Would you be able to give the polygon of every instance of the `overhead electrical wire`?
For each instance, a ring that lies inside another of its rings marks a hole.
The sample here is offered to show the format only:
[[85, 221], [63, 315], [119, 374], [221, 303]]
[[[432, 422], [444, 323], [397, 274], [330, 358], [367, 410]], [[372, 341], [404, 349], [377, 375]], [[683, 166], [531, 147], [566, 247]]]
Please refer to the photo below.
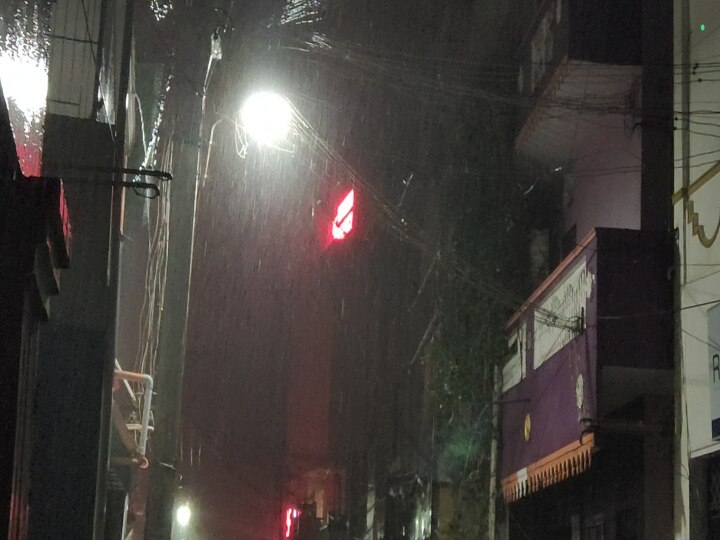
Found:
[[[81, 5], [84, 21], [86, 33], [92, 59], [95, 67], [99, 70], [98, 60], [94, 45], [96, 43], [90, 29], [89, 19], [87, 7], [85, 1], [87, 0], [81, 0]], [[115, 132], [112, 124], [109, 120], [110, 116], [106, 101], [104, 100], [99, 100], [101, 107], [105, 109], [105, 115], [108, 120], [106, 123], [109, 129], [110, 136], [112, 141], [115, 142]], [[98, 97], [94, 96], [95, 100]]]
[[716, 343], [712, 339], [709, 341], [705, 340], [683, 328], [682, 332], [692, 338], [708, 346], [712, 350], [720, 352], [720, 344]]
[[[469, 61], [464, 59], [450, 59], [443, 57], [429, 57], [367, 46], [342, 44], [315, 32], [309, 34], [310, 38], [301, 39], [302, 33], [282, 32], [281, 37], [286, 40], [290, 39], [301, 46], [295, 48], [280, 44], [280, 48], [287, 51], [320, 52], [335, 58], [366, 67], [369, 72], [385, 71], [389, 69], [400, 72], [417, 66], [398, 66], [388, 62], [375, 54], [368, 59], [357, 55], [343, 55], [336, 52], [338, 47], [343, 46], [356, 50], [368, 49], [397, 56], [434, 61], [440, 64], [458, 64], [464, 66], [461, 71], [467, 82], [467, 65], [494, 69], [484, 72], [490, 82], [497, 83], [501, 75], [512, 81], [517, 79], [517, 75], [507, 70], [510, 68], [517, 69], [517, 65], [497, 63], [486, 63]], [[433, 77], [413, 74], [391, 85], [385, 79], [383, 83], [399, 88], [404, 84], [413, 83], [420, 91], [434, 90], [438, 93], [432, 98], [423, 98], [423, 93], [416, 97], [437, 105], [437, 96], [441, 96], [446, 106], [462, 107], [468, 98], [502, 102], [510, 105], [527, 107], [534, 102], [530, 97], [520, 96], [516, 93], [500, 94], [472, 86], [464, 88], [462, 86], [456, 87], [435, 78], [441, 73], [436, 70]], [[614, 103], [590, 100], [588, 95], [582, 99], [574, 100], [545, 101], [547, 104], [570, 111], [596, 112], [624, 115], [631, 111]], [[590, 73], [600, 68], [606, 71], [600, 77], [606, 80], [615, 76], [602, 65], [591, 64], [578, 69], [585, 69]], [[198, 95], [202, 94], [196, 82], [180, 67], [180, 77], [190, 84]], [[709, 115], [720, 114], [720, 111], [707, 110], [703, 111], [689, 111], [693, 115]], [[261, 33], [254, 36], [260, 36], [266, 42], [268, 33]], [[717, 67], [720, 74], [720, 63], [710, 63], [709, 67]], [[167, 42], [159, 35], [163, 45], [170, 52]], [[674, 69], [682, 69], [682, 64], [673, 64]], [[683, 111], [674, 111], [675, 116], [683, 116]], [[581, 121], [592, 121], [586, 115]], [[701, 123], [696, 120], [690, 119], [691, 123]], [[718, 127], [720, 124], [703, 123]], [[358, 77], [355, 73], [347, 76]], [[504, 74], [497, 69], [505, 69]], [[600, 99], [608, 96], [595, 96]]]
[[[337, 46], [346, 48], [348, 54], [352, 51], [369, 51], [375, 58], [384, 55], [388, 60], [394, 57], [405, 62], [410, 61], [419, 61], [427, 65], [434, 63], [447, 66], [455, 65], [464, 72], [470, 69], [483, 69], [487, 72], [491, 69], [518, 69], [518, 63], [480, 61], [465, 58], [442, 56], [434, 56], [358, 43], [342, 42], [317, 31], [307, 31], [303, 29], [291, 29], [281, 28], [282, 34], [289, 36], [293, 36], [309, 38], [314, 42], [323, 43], [326, 47]], [[612, 77], [622, 78], [626, 77], [615, 70], [609, 70], [605, 64], [588, 62], [583, 64], [578, 64], [575, 68], [587, 70], [592, 76], [594, 71], [601, 70], [608, 70], [607, 74], [603, 74], [603, 78]], [[699, 59], [691, 65], [695, 70], [708, 67], [720, 68], [720, 62], [707, 62], [707, 60], [714, 57]], [[674, 71], [680, 71], [685, 65], [681, 63], [665, 64], [657, 64], [645, 61], [643, 65], [664, 66], [672, 67]], [[530, 61], [523, 64], [547, 66], [548, 62], [534, 62]], [[293, 0], [298, 3], [304, 0]], [[280, 26], [292, 26], [285, 24], [281, 24]]]
[[[154, 375], [158, 352], [161, 322], [166, 288], [170, 229], [169, 229], [171, 193], [172, 183], [166, 183], [155, 208], [155, 219], [148, 238], [148, 260], [146, 268], [144, 293], [139, 322], [139, 334], [135, 365], [135, 369], [142, 373]], [[172, 171], [174, 159], [173, 140], [170, 136], [162, 152], [162, 170]]]
[[[380, 210], [393, 231], [402, 238], [423, 249], [428, 248], [427, 242], [422, 236], [422, 231], [416, 230], [408, 223], [406, 218], [395, 216], [391, 207], [383, 201], [379, 195], [362, 182], [359, 176], [335, 153], [330, 149], [321, 145], [322, 151], [336, 160], [340, 159], [350, 181], [354, 184], [363, 184], [362, 188], [371, 195], [371, 199]], [[619, 92], [614, 95], [606, 95], [598, 96], [595, 103], [591, 103], [586, 97], [581, 100], [566, 99], [550, 102], [551, 106], [574, 110], [585, 110], [589, 109], [606, 113], [627, 114], [628, 110], [626, 106], [614, 105], [625, 93]], [[439, 90], [462, 96], [468, 94], [474, 97], [492, 98], [507, 104], [527, 104], [526, 100], [490, 93], [474, 88], [440, 86], [435, 82], [419, 76], [412, 75], [405, 78], [405, 82], [409, 80], [422, 90]], [[469, 281], [473, 281], [468, 272], [469, 267], [456, 259], [454, 255], [445, 253], [443, 263], [452, 268], [456, 274]], [[641, 166], [627, 166], [574, 173], [575, 176], [586, 176], [639, 171]], [[571, 321], [562, 321], [558, 315], [550, 312], [543, 313], [537, 306], [531, 306], [548, 324], [557, 326], [559, 319], [563, 328], [572, 328]], [[473, 284], [496, 299], [501, 298], [506, 299], [508, 292], [495, 285], [477, 282]], [[354, 63], [362, 65], [367, 61], [367, 67], [398, 70], [398, 66], [393, 66], [386, 62], [378, 62], [376, 58], [369, 60], [355, 56]], [[314, 48], [314, 52], [325, 54], [332, 50], [332, 45]], [[717, 153], [719, 150], [699, 153], [695, 157]], [[352, 56], [348, 53], [340, 57], [348, 61]], [[697, 167], [713, 163], [713, 162], [692, 164]], [[697, 132], [703, 136], [717, 136], [713, 134]], [[333, 43], [330, 39], [325, 38], [324, 43]], [[303, 44], [313, 47], [314, 43], [306, 42]], [[405, 65], [399, 69], [407, 71]], [[622, 77], [627, 78], [626, 74]]]
[[598, 316], [598, 320], [623, 320], [659, 316], [668, 315], [692, 309], [720, 304], [720, 299], [717, 299], [709, 301], [687, 305], [674, 309], [659, 310], [630, 314]]
[[[280, 44], [280, 48], [290, 51], [317, 52], [375, 70], [386, 70], [390, 68], [396, 73], [410, 72], [402, 83], [413, 83], [423, 90], [438, 89], [448, 105], [459, 106], [469, 98], [474, 99], [496, 100], [518, 106], [528, 106], [535, 101], [528, 96], [521, 96], [513, 92], [506, 95], [486, 91], [475, 86], [463, 88], [462, 86], [454, 87], [442, 80], [436, 81], [438, 75], [460, 73], [464, 82], [473, 82], [471, 77], [479, 75], [496, 84], [502, 77], [507, 82], [515, 81], [518, 65], [499, 62], [480, 62], [457, 58], [423, 55], [365, 45], [340, 42], [320, 32], [305, 30], [313, 25], [297, 24], [293, 17], [286, 16], [277, 27], [280, 31], [281, 40], [294, 42], [296, 47]], [[573, 99], [541, 101], [571, 110], [594, 111], [610, 114], [625, 114], [629, 111], [624, 107], [618, 107], [615, 102], [601, 101], [608, 96], [597, 96], [594, 101], [586, 96], [581, 99]], [[316, 13], [314, 23], [323, 19], [324, 2], [320, 0], [289, 0], [284, 7], [284, 13]], [[608, 69], [604, 64], [574, 65], [572, 70], [586, 72], [586, 77], [596, 77], [600, 80], [627, 80], [627, 74]], [[697, 62], [692, 65], [696, 70], [720, 68], [720, 62]], [[429, 79], [416, 72], [418, 68], [434, 68], [432, 75]], [[268, 29], [253, 35], [267, 41]], [[672, 64], [673, 69], [678, 72], [683, 69], [683, 64]], [[408, 63], [419, 61], [425, 65], [419, 66]], [[675, 110], [676, 116], [683, 113]], [[184, 76], [192, 84], [192, 79]]]
[[[344, 178], [350, 183], [360, 189], [380, 215], [384, 224], [399, 238], [424, 252], [436, 257], [439, 249], [427, 238], [425, 232], [406, 217], [401, 215], [392, 204], [385, 200], [381, 193], [359, 175], [352, 166], [321, 137], [314, 130], [295, 107], [294, 114], [299, 132], [305, 138], [306, 142], [316, 149], [321, 157], [329, 158], [335, 166], [339, 166]], [[508, 308], [515, 310], [523, 308], [532, 310], [539, 321], [548, 326], [572, 330], [577, 327], [574, 318], [569, 319], [519, 297], [496, 281], [485, 276], [478, 278], [475, 274], [478, 270], [456, 254], [448, 251], [440, 251], [440, 263], [451, 269], [454, 274], [468, 283], [489, 298]]]
[[[596, 112], [607, 114], [625, 115], [632, 111], [626, 104], [618, 105], [627, 92], [625, 90], [612, 94], [585, 95], [581, 98], [534, 98], [513, 93], [505, 93], [467, 84], [475, 82], [472, 78], [477, 73], [465, 68], [461, 73], [462, 77], [443, 79], [442, 75], [451, 75], [455, 72], [432, 65], [430, 73], [424, 73], [422, 69], [428, 70], [428, 66], [417, 66], [403, 62], [399, 64], [391, 58], [383, 57], [376, 53], [368, 54], [364, 49], [374, 49], [370, 47], [337, 42], [323, 35], [324, 46], [317, 46], [317, 41], [297, 32], [281, 34], [281, 38], [296, 45], [292, 47], [284, 46], [281, 40], [280, 48], [290, 51], [310, 53], [314, 55], [329, 57], [362, 68], [372, 77], [379, 73], [390, 74], [390, 80], [386, 77], [382, 80], [387, 85], [425, 91], [437, 91], [446, 105], [460, 106], [468, 99], [504, 103], [508, 105], [524, 107], [539, 104], [568, 111]], [[607, 66], [593, 64], [585, 66], [572, 66], [574, 71], [584, 71], [603, 70], [598, 80], [606, 81], [614, 79], [627, 80], [629, 73], [618, 73], [608, 70]], [[515, 74], [507, 71], [510, 66], [501, 64], [484, 64], [506, 70], [506, 72], [488, 71], [483, 72], [496, 87], [500, 74], [511, 80], [518, 78]], [[402, 53], [380, 50], [385, 54], [393, 54], [404, 55]], [[681, 111], [674, 111], [674, 115], [683, 115]], [[578, 77], [580, 83], [583, 77]]]
[[[452, 85], [437, 79], [437, 75], [467, 74], [468, 67], [482, 68], [471, 71], [472, 75], [496, 82], [502, 77], [507, 83], [516, 79], [516, 75], [508, 71], [497, 71], [511, 67], [516, 69], [517, 65], [493, 63], [481, 63], [458, 59], [425, 56], [365, 46], [342, 44], [325, 36], [317, 36], [304, 40], [287, 33], [282, 36], [300, 46], [295, 48], [284, 46], [283, 50], [319, 53], [334, 58], [344, 60], [368, 69], [397, 72], [404, 75], [397, 85], [410, 83], [420, 90], [445, 94], [451, 104], [461, 104], [469, 98], [487, 100], [512, 105], [528, 106], [533, 100], [512, 93], [504, 94], [472, 86]], [[428, 243], [421, 230], [416, 228], [404, 217], [397, 215], [390, 205], [338, 155], [327, 146], [319, 143], [320, 139], [313, 134], [316, 145], [325, 156], [340, 160], [349, 180], [363, 189], [395, 234], [422, 249], [435, 251]], [[504, 305], [516, 309], [522, 305], [522, 300], [509, 300], [511, 293], [498, 284], [485, 280], [478, 280], [472, 276], [473, 268], [455, 255], [445, 251], [442, 256], [443, 264], [449, 267], [459, 276]], [[615, 104], [621, 93], [617, 93], [611, 101], [606, 95], [588, 96], [581, 99], [548, 100], [548, 104], [569, 110], [586, 111], [590, 110], [607, 113], [626, 114], [628, 110]], [[573, 321], [563, 321], [557, 314], [532, 306], [549, 325], [559, 325], [564, 328], [572, 328]], [[418, 66], [407, 64], [407, 59], [435, 62], [435, 79], [418, 71]], [[583, 176], [609, 174], [616, 172], [628, 172], [641, 169], [630, 167], [621, 167], [577, 174]], [[595, 67], [589, 65], [579, 68], [587, 70], [587, 76], [596, 76], [604, 80], [615, 77], [609, 72], [594, 74]], [[399, 60], [378, 60], [378, 52], [398, 56]], [[195, 87], [197, 92], [201, 94], [191, 79], [184, 72], [182, 77]], [[716, 114], [720, 111], [694, 111], [695, 114]], [[374, 50], [376, 54], [357, 54], [363, 49]], [[337, 54], [341, 45], [349, 51], [344, 54]], [[305, 124], [305, 134], [312, 133]], [[444, 66], [442, 71], [437, 70], [437, 65]]]
[[[371, 186], [364, 182], [341, 157], [319, 138], [315, 135], [307, 122], [299, 122], [301, 129], [314, 140], [314, 144], [328, 157], [332, 157], [334, 161], [341, 163], [348, 180], [355, 185], [360, 185], [369, 197], [371, 201], [385, 219], [386, 223], [394, 233], [404, 240], [409, 242], [426, 251], [432, 248], [425, 239], [421, 230], [416, 229], [403, 217], [397, 215], [394, 211]], [[474, 282], [475, 286], [497, 300], [499, 299], [507, 305], [508, 303], [509, 292], [496, 284], [490, 284], [486, 282]], [[445, 253], [443, 263], [453, 269], [456, 274], [469, 281], [473, 281], [469, 270], [469, 266], [457, 260], [456, 255]], [[557, 325], [559, 320], [561, 327], [574, 328], [574, 321], [564, 321], [557, 314], [546, 312], [536, 306], [530, 306], [550, 325]], [[522, 304], [522, 300], [512, 302], [514, 309]], [[327, 51], [329, 47], [321, 47], [316, 50], [323, 52]], [[297, 110], [296, 117], [301, 118]], [[421, 85], [426, 82], [421, 80]]]
[[[607, 176], [615, 174], [627, 174], [641, 171], [641, 165], [627, 165], [623, 166], [602, 168], [597, 168], [586, 171], [575, 171], [568, 173], [575, 177], [582, 177], [582, 178]], [[515, 178], [517, 173], [505, 171], [467, 170], [463, 172], [459, 170], [454, 170], [455, 174], [477, 174]], [[720, 153], [720, 149], [698, 153], [690, 156], [690, 159], [712, 154]], [[699, 167], [707, 165], [707, 162], [691, 165], [691, 167]], [[720, 138], [720, 135], [697, 133], [700, 135], [705, 135]], [[679, 169], [683, 167], [679, 165], [675, 167]], [[408, 161], [407, 158], [399, 158]], [[680, 161], [679, 158], [674, 161]], [[456, 169], [462, 169], [461, 166]], [[720, 123], [716, 126], [720, 127]], [[587, 121], [587, 118], [582, 119]]]

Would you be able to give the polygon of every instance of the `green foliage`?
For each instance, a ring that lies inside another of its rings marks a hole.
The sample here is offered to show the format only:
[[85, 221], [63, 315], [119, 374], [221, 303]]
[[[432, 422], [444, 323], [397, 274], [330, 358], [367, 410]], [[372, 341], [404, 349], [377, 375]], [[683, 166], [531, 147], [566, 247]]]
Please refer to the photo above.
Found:
[[444, 480], [452, 482], [457, 488], [456, 512], [451, 521], [451, 533], [454, 540], [478, 540], [481, 524], [486, 523], [488, 487], [488, 463], [492, 424], [492, 367], [503, 358], [506, 347], [504, 325], [507, 310], [498, 303], [485, 297], [467, 283], [454, 279], [449, 282], [442, 304], [443, 308], [442, 327], [433, 351], [433, 388], [439, 428], [438, 475]]
[[467, 166], [477, 173], [452, 185], [448, 194], [448, 210], [452, 209], [452, 252], [471, 269], [462, 277], [449, 271], [441, 295], [440, 331], [433, 344], [433, 388], [438, 424], [438, 473], [441, 479], [452, 482], [458, 494], [451, 528], [453, 540], [477, 540], [483, 537], [487, 522], [489, 475], [489, 449], [492, 436], [492, 368], [501, 363], [507, 351], [506, 321], [519, 301], [522, 280], [523, 258], [526, 246], [522, 195], [519, 182], [512, 182], [512, 158], [511, 141], [505, 115], [484, 112], [466, 126], [467, 139], [475, 145]]
[[498, 322], [503, 318], [498, 315], [499, 310], [490, 303], [479, 300], [477, 304], [472, 303], [472, 293], [458, 298], [446, 297], [443, 301], [443, 318], [441, 332], [435, 346], [433, 364], [434, 370], [433, 387], [440, 425], [453, 429], [468, 430], [473, 428], [473, 421], [487, 405], [491, 396], [490, 380], [491, 366], [494, 359], [501, 357], [505, 341], [503, 326]]

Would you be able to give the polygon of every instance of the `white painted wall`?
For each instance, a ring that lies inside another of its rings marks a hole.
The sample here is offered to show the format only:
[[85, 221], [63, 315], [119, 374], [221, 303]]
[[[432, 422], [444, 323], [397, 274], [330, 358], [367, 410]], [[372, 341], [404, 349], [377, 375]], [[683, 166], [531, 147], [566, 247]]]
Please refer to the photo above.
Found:
[[[641, 187], [641, 127], [634, 125], [631, 115], [607, 115], [582, 146], [583, 150], [574, 152], [568, 173], [573, 186], [569, 203], [565, 210], [565, 231], [576, 225], [576, 242], [581, 240], [595, 227], [640, 229]], [[590, 122], [581, 116], [577, 122]]]
[[[720, 450], [720, 443], [713, 442], [711, 437], [709, 343], [720, 340], [720, 335], [709, 336], [707, 311], [714, 305], [694, 306], [720, 299], [720, 237], [710, 246], [704, 246], [688, 221], [682, 199], [674, 206], [675, 224], [679, 231], [681, 302], [680, 367], [676, 416], [675, 511], [675, 539], [690, 539], [691, 524], [689, 466], [690, 459]], [[701, 111], [720, 111], [720, 69], [711, 66], [703, 67], [703, 63], [720, 62], [720, 12], [716, 0], [675, 0], [675, 107], [677, 120], [675, 126], [675, 191], [680, 191], [684, 178], [690, 185], [720, 160], [720, 115]], [[720, 220], [720, 173], [690, 196], [699, 224], [704, 226], [706, 235], [711, 237]], [[683, 88], [688, 88], [690, 101], [689, 133], [682, 130]], [[684, 86], [681, 67], [685, 60], [684, 45], [688, 43], [691, 69], [689, 85]], [[683, 36], [683, 12], [689, 10], [689, 39]], [[699, 68], [693, 71], [692, 66], [697, 63]], [[689, 142], [689, 150], [683, 146]]]

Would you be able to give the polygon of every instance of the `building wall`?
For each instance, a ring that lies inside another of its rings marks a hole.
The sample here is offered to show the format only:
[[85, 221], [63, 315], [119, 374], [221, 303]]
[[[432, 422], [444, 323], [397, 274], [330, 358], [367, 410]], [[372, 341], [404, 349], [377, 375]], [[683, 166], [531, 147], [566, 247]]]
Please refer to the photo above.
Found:
[[50, 17], [51, 2], [44, 0], [23, 1], [9, 0], [0, 4], [0, 78], [17, 149], [17, 155], [22, 172], [27, 176], [40, 176], [43, 139], [43, 125], [46, 109], [46, 99], [48, 91], [48, 60]]
[[52, 12], [52, 35], [50, 51], [49, 74], [48, 112], [78, 118], [91, 118], [97, 101], [97, 81], [98, 57], [100, 53], [101, 0], [61, 0], [54, 4]]
[[13, 540], [27, 537], [27, 518], [30, 488], [30, 474], [37, 351], [37, 336], [38, 320], [47, 315], [37, 301], [38, 287], [33, 275], [33, 268], [42, 238], [38, 233], [38, 222], [41, 218], [35, 187], [42, 186], [41, 180], [22, 178], [9, 118], [0, 83], [0, 219], [0, 343], [0, 413], [4, 420], [0, 432], [0, 532]]
[[[640, 182], [641, 129], [628, 127], [628, 118], [620, 115], [614, 115], [602, 119], [605, 127], [594, 132], [589, 140], [576, 150], [571, 169], [566, 176], [570, 186], [564, 214], [564, 232], [576, 227], [575, 242], [581, 241], [594, 227], [607, 227], [633, 229], [640, 229], [640, 206], [641, 201]], [[581, 117], [578, 122], [586, 122]]]
[[644, 482], [642, 470], [643, 454], [641, 438], [616, 437], [603, 439], [603, 449], [594, 459], [593, 466], [586, 473], [545, 489], [508, 506], [509, 534], [510, 540], [529, 538], [547, 540], [574, 540], [600, 538], [607, 540], [618, 540], [646, 538], [661, 539], [662, 536], [643, 535], [643, 496]]
[[69, 212], [74, 226], [73, 267], [63, 274], [62, 294], [51, 303], [51, 319], [40, 331], [40, 359], [38, 369], [37, 428], [34, 452], [33, 483], [30, 522], [30, 538], [92, 538], [97, 478], [102, 470], [98, 450], [101, 433], [101, 414], [99, 405], [103, 386], [106, 382], [103, 362], [107, 345], [105, 329], [108, 292], [106, 282], [111, 184], [107, 174], [81, 175], [73, 174], [61, 164], [82, 163], [89, 167], [105, 165], [112, 160], [112, 143], [107, 126], [95, 122], [47, 115], [44, 167], [45, 173], [65, 177]]
[[[720, 333], [717, 304], [720, 288], [720, 244], [714, 236], [718, 223], [718, 201], [720, 197], [720, 178], [712, 172], [718, 162], [717, 137], [719, 133], [715, 118], [699, 111], [717, 108], [720, 83], [712, 74], [715, 69], [706, 65], [720, 54], [720, 13], [715, 2], [708, 0], [676, 0], [675, 5], [675, 64], [688, 70], [675, 68], [675, 109], [677, 114], [675, 137], [675, 181], [674, 216], [679, 248], [676, 280], [680, 287], [679, 299], [682, 309], [677, 319], [679, 326], [676, 427], [676, 463], [675, 538], [703, 538], [705, 533], [704, 498], [705, 468], [693, 462], [718, 454], [720, 442], [713, 440], [712, 420], [720, 415], [720, 410], [712, 405], [720, 401], [720, 374], [713, 372], [713, 355], [719, 353]], [[696, 184], [702, 177], [708, 180], [702, 185]], [[687, 197], [683, 197], [683, 187], [689, 188]]]
[[[617, 65], [604, 72], [600, 64], [578, 66], [570, 63], [553, 75], [548, 95], [570, 96], [580, 102], [580, 113], [545, 117], [523, 125], [516, 146], [522, 154], [565, 176], [564, 204], [561, 220], [565, 243], [578, 242], [596, 227], [661, 231], [663, 240], [672, 228], [669, 219], [670, 173], [672, 169], [670, 142], [671, 84], [668, 80], [670, 41], [670, 2], [644, 1], [632, 5], [614, 4], [629, 18], [636, 14], [637, 31], [631, 34], [640, 40], [641, 57], [636, 70], [624, 70]], [[620, 377], [615, 388], [602, 387], [602, 374], [598, 375], [599, 399], [607, 401], [611, 393], [628, 393], [621, 410], [618, 403], [598, 414], [590, 424], [598, 441], [589, 471], [509, 505], [511, 538], [667, 538], [673, 529], [669, 509], [672, 503], [670, 439], [663, 432], [669, 417], [668, 406], [670, 396], [650, 397], [662, 391], [646, 374], [638, 386], [628, 377]], [[642, 313], [668, 314], [667, 296], [649, 286], [651, 273], [659, 288], [668, 288], [667, 271], [672, 265], [667, 257], [633, 287], [648, 304], [626, 305], [629, 295], [615, 294], [604, 303], [607, 321], [627, 319], [622, 328], [625, 334], [607, 346], [608, 367], [650, 368], [670, 346], [671, 330], [667, 325], [646, 336], [630, 331], [630, 320], [641, 319], [637, 327], [645, 331], [658, 320], [641, 320]], [[644, 257], [624, 251], [625, 259], [614, 261], [605, 270], [604, 283], [623, 280], [633, 272], [645, 275], [637, 262]], [[614, 47], [611, 36], [596, 46], [590, 24], [570, 20], [576, 36], [586, 36], [593, 49], [605, 47], [607, 51], [592, 50], [601, 56]], [[634, 423], [644, 426], [641, 433], [626, 429]], [[648, 344], [656, 338], [665, 347], [649, 348]], [[535, 104], [538, 112], [553, 105]], [[670, 368], [669, 362], [662, 362], [662, 369]], [[618, 102], [606, 107], [613, 96]], [[597, 328], [610, 325], [601, 320]], [[598, 283], [604, 280], [598, 271]]]

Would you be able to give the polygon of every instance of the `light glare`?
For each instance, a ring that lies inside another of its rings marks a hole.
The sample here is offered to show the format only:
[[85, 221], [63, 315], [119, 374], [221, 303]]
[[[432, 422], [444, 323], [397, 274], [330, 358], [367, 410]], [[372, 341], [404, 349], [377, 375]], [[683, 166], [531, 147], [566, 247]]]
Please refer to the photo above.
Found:
[[241, 112], [241, 122], [247, 134], [261, 145], [273, 146], [286, 137], [290, 130], [292, 118], [292, 110], [288, 101], [280, 95], [270, 92], [260, 92], [250, 96], [246, 101]]
[[190, 521], [191, 517], [191, 510], [187, 504], [184, 504], [177, 508], [176, 515], [176, 519], [178, 524], [182, 527], [187, 527]]
[[6, 100], [12, 100], [28, 121], [45, 110], [48, 87], [48, 77], [47, 70], [41, 61], [28, 55], [20, 54], [14, 55], [4, 51], [0, 51], [0, 77], [2, 81], [3, 90]]

